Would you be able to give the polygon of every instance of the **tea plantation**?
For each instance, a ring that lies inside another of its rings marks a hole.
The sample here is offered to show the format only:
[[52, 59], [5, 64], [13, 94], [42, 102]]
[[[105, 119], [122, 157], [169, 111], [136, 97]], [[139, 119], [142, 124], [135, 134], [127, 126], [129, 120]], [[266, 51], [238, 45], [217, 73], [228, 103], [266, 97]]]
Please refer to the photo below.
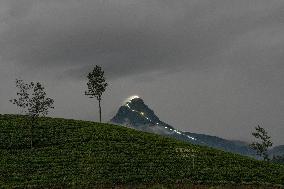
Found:
[[144, 187], [180, 185], [194, 184], [199, 185], [246, 185], [265, 186], [273, 188], [281, 188], [284, 184], [284, 166], [255, 160], [250, 158], [205, 147], [194, 145], [158, 135], [146, 133], [123, 127], [109, 124], [101, 124], [93, 122], [71, 120], [55, 118], [41, 118], [33, 132], [34, 142], [34, 149], [29, 149], [29, 131], [25, 116], [9, 115], [0, 115], [0, 188], [28, 187], [33, 188], [45, 187], [50, 188], [82, 188], [105, 187]]

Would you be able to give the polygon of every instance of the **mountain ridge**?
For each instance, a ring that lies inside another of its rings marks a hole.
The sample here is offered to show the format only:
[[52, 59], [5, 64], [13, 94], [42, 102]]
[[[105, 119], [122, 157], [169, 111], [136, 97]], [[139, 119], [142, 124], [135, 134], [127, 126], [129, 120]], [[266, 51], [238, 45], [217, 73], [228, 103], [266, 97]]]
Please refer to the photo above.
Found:
[[[246, 142], [226, 139], [217, 136], [213, 136], [205, 134], [201, 134], [189, 132], [185, 132], [181, 131], [170, 125], [160, 120], [158, 116], [155, 115], [155, 112], [146, 105], [143, 99], [137, 96], [133, 96], [126, 100], [124, 104], [119, 108], [116, 114], [110, 121], [112, 123], [126, 126], [132, 128], [144, 131], [158, 134], [175, 138], [179, 140], [186, 141], [194, 144], [203, 145], [231, 152], [249, 156], [256, 157], [255, 151], [252, 150]], [[284, 149], [283, 151], [281, 147], [280, 153], [278, 149], [277, 154], [284, 154]], [[279, 147], [277, 146], [272, 149], [269, 152], [276, 152], [273, 149]]]

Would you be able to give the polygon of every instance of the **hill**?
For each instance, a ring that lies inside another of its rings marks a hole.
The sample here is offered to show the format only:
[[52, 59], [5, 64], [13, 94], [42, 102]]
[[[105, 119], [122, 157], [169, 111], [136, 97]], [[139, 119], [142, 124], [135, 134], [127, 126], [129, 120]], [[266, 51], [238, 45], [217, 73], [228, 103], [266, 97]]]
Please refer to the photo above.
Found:
[[26, 126], [26, 120], [24, 116], [8, 115], [0, 115], [0, 186], [4, 188], [17, 187], [21, 188], [28, 187], [55, 187], [81, 188], [92, 187], [111, 187], [118, 186], [123, 187], [152, 186], [157, 184], [167, 186], [171, 185], [182, 186], [193, 184], [206, 185], [218, 185], [222, 184], [237, 185], [244, 183], [249, 184], [271, 186], [280, 188], [280, 185], [284, 185], [284, 166], [260, 161], [247, 157], [206, 147], [187, 143], [170, 138], [131, 129], [121, 126], [84, 121], [70, 120], [55, 118], [40, 118], [38, 125], [34, 131], [34, 148], [29, 150], [29, 131]]

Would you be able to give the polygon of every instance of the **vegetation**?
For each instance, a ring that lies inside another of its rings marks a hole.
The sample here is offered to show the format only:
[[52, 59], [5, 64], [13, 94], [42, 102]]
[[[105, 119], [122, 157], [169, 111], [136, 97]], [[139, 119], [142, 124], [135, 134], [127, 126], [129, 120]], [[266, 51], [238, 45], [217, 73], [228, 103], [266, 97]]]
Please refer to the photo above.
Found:
[[255, 137], [255, 138], [261, 140], [258, 142], [254, 142], [250, 145], [252, 149], [256, 150], [257, 155], [262, 156], [265, 161], [269, 161], [268, 148], [272, 146], [273, 144], [270, 138], [271, 138], [265, 130], [265, 129], [261, 127], [258, 125], [255, 129], [256, 131], [251, 134]]
[[40, 117], [38, 120], [39, 126], [34, 128], [34, 149], [29, 149], [28, 131], [25, 125], [25, 116], [7, 115], [0, 115], [0, 186], [4, 188], [17, 187], [21, 188], [28, 187], [63, 187], [74, 188], [128, 186], [132, 187], [143, 186], [162, 186], [198, 184], [203, 185], [235, 185], [248, 184], [281, 187], [284, 183], [284, 166], [254, 159], [202, 146], [198, 146], [153, 134], [138, 131], [120, 126], [92, 122]]
[[91, 98], [92, 98], [96, 97], [99, 103], [99, 119], [101, 123], [101, 105], [102, 95], [106, 88], [108, 84], [105, 81], [104, 72], [101, 67], [96, 65], [92, 72], [89, 73], [87, 77], [88, 79], [87, 85], [88, 89], [89, 90], [85, 91], [85, 95], [87, 95]]
[[16, 79], [16, 87], [17, 87], [19, 91], [17, 93], [18, 98], [9, 101], [21, 108], [24, 113], [28, 116], [26, 121], [30, 131], [30, 146], [32, 149], [33, 145], [33, 129], [37, 124], [36, 122], [38, 117], [47, 115], [48, 113], [49, 108], [54, 108], [53, 106], [54, 100], [50, 98], [46, 97], [46, 93], [44, 88], [41, 83], [37, 82], [37, 83], [32, 82], [30, 83], [26, 83], [22, 80], [20, 80]]

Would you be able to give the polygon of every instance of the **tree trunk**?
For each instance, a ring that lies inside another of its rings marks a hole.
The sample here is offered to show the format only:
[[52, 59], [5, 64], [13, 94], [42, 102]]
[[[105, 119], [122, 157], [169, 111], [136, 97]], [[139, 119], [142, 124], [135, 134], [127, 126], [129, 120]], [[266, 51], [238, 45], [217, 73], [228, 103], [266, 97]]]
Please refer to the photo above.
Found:
[[33, 128], [34, 122], [34, 118], [31, 119], [30, 132], [30, 147], [32, 150], [33, 146]]
[[99, 118], [101, 124], [101, 100], [97, 100], [99, 101]]

